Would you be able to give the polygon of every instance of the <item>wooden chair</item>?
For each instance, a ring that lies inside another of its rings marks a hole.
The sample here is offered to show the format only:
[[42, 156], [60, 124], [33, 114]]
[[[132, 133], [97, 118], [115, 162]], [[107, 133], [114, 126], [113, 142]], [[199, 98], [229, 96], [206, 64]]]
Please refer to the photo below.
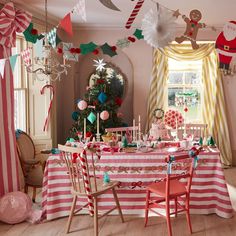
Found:
[[208, 124], [200, 124], [188, 123], [183, 126], [179, 127], [178, 132], [178, 138], [182, 139], [183, 137], [184, 132], [186, 132], [187, 136], [192, 135], [194, 139], [199, 139], [200, 137], [204, 137], [206, 133], [207, 125]]
[[130, 139], [129, 142], [130, 142], [134, 141], [138, 139], [138, 126], [132, 126], [128, 127], [120, 127], [110, 128], [106, 128], [105, 131], [108, 132], [114, 133], [118, 136], [116, 137], [121, 137], [125, 135], [126, 135], [131, 138]]
[[204, 136], [206, 132], [207, 126], [207, 124], [194, 124], [188, 123], [190, 124], [186, 124], [186, 131], [187, 135], [193, 135], [194, 139], [195, 138], [205, 137]]
[[24, 175], [25, 185], [25, 193], [28, 193], [28, 187], [32, 187], [33, 188], [33, 192], [32, 201], [35, 202], [36, 196], [36, 189], [42, 187], [43, 179], [43, 165], [40, 160], [36, 159], [35, 147], [33, 142], [30, 136], [26, 133], [22, 131], [21, 130], [19, 137], [16, 138], [17, 151], [20, 161], [22, 169]]
[[[145, 215], [145, 228], [148, 222], [148, 214], [149, 210], [161, 216], [163, 216], [167, 219], [168, 233], [169, 236], [172, 236], [172, 231], [171, 226], [170, 215], [174, 214], [177, 218], [177, 213], [185, 211], [188, 223], [190, 233], [192, 233], [192, 228], [190, 219], [189, 206], [190, 193], [193, 173], [194, 171], [194, 161], [190, 159], [189, 155], [187, 153], [186, 155], [170, 156], [166, 158], [167, 168], [167, 172], [166, 176], [164, 180], [157, 183], [150, 184], [147, 188], [146, 202]], [[166, 215], [161, 214], [151, 208], [158, 206], [161, 202], [165, 202]], [[176, 167], [171, 169], [178, 169], [178, 173], [171, 173], [169, 168], [175, 163]], [[174, 211], [170, 213], [170, 201], [174, 201]], [[151, 194], [152, 194], [156, 197], [151, 199]], [[179, 181], [184, 178], [186, 182]], [[179, 201], [184, 202], [184, 205], [179, 203]], [[188, 160], [187, 165], [185, 164]]]
[[[118, 198], [116, 192], [116, 187], [120, 183], [117, 181], [111, 181], [105, 186], [102, 179], [97, 178], [95, 168], [93, 153], [91, 151], [91, 159], [87, 160], [87, 156], [82, 148], [71, 147], [60, 145], [57, 146], [60, 151], [63, 159], [66, 164], [69, 173], [71, 184], [71, 192], [73, 196], [73, 200], [66, 229], [66, 233], [69, 233], [73, 215], [78, 212], [85, 207], [88, 207], [91, 215], [93, 215], [94, 219], [94, 235], [97, 236], [98, 234], [98, 219], [108, 214], [117, 208], [122, 222], [124, 221]], [[103, 214], [98, 217], [98, 200], [99, 196], [108, 192], [108, 191], [112, 191], [116, 205], [116, 206], [112, 208]], [[79, 209], [75, 211], [76, 202], [78, 197], [87, 197], [88, 203]], [[81, 153], [84, 153], [84, 157], [81, 157]], [[77, 157], [75, 161], [75, 156]]]

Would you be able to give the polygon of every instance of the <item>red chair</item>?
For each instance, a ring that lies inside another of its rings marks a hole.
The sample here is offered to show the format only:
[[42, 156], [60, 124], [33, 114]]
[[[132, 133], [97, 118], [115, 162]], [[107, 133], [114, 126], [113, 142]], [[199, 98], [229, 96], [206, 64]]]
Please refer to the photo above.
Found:
[[[168, 235], [172, 236], [172, 231], [171, 226], [170, 215], [175, 215], [177, 218], [177, 213], [185, 211], [188, 223], [190, 233], [192, 233], [192, 228], [190, 219], [189, 208], [189, 203], [192, 178], [197, 159], [197, 155], [195, 158], [192, 158], [187, 154], [183, 155], [173, 156], [168, 156], [165, 160], [167, 163], [167, 173], [165, 178], [162, 182], [154, 183], [150, 184], [147, 188], [146, 202], [145, 217], [145, 228], [148, 222], [148, 216], [149, 210], [161, 216], [165, 217], [167, 221], [168, 231]], [[161, 206], [158, 204], [163, 202], [165, 202], [166, 215], [161, 214], [152, 209], [152, 207]], [[170, 213], [170, 201], [174, 201], [174, 211]], [[151, 198], [151, 194], [153, 194], [155, 198]], [[185, 203], [181, 206], [180, 201]], [[180, 179], [185, 179], [185, 181], [180, 181]], [[171, 173], [173, 169], [175, 173]]]

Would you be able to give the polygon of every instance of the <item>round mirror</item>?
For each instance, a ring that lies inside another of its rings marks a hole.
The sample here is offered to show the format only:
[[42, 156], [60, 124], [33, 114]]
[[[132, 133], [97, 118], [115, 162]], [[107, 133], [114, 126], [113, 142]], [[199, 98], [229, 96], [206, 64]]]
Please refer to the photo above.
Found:
[[[105, 78], [110, 87], [111, 91], [113, 91], [114, 95], [121, 98], [124, 98], [127, 85], [127, 80], [119, 68], [115, 67], [113, 64], [109, 63], [107, 63], [105, 67], [104, 72], [106, 74]], [[95, 70], [90, 76], [89, 79], [89, 86], [92, 87], [97, 79], [100, 79], [99, 72]]]

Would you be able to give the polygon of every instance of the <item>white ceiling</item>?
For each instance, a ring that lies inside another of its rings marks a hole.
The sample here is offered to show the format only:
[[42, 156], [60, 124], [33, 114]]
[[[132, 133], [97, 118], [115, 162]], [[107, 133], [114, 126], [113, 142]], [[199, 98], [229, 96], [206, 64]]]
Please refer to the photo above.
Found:
[[[202, 13], [202, 22], [203, 22], [211, 26], [222, 27], [224, 23], [230, 20], [236, 20], [236, 0], [181, 0], [176, 1], [172, 0], [145, 0], [144, 4], [134, 24], [135, 27], [141, 25], [141, 20], [146, 12], [151, 8], [156, 8], [154, 1], [157, 1], [166, 7], [174, 10], [179, 9], [182, 14], [188, 15], [192, 9], [199, 9]], [[86, 4], [87, 22], [83, 22], [80, 16], [75, 13], [73, 15], [72, 20], [75, 25], [85, 27], [124, 27], [129, 15], [137, 2], [137, 0], [132, 1], [130, 0], [111, 0], [121, 11], [114, 11], [107, 8], [100, 3], [99, 0], [85, 0]], [[77, 0], [48, 0], [48, 12], [50, 16], [49, 18], [56, 22], [63, 18], [63, 16], [73, 9], [77, 2]], [[34, 16], [44, 19], [44, 0], [12, 0], [16, 5], [31, 12]], [[180, 17], [177, 22], [180, 26], [185, 24]], [[6, 1], [0, 1], [1, 3]]]

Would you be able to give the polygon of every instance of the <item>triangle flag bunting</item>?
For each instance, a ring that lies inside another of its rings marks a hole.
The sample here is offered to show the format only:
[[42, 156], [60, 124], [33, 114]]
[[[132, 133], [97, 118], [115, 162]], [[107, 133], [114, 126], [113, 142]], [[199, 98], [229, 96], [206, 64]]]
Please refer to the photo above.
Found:
[[59, 25], [60, 25], [63, 30], [64, 28], [64, 32], [65, 30], [69, 36], [73, 36], [72, 26], [70, 13], [69, 13], [61, 20]]
[[74, 8], [74, 11], [77, 12], [78, 16], [79, 14], [83, 20], [84, 21], [86, 22], [87, 20], [85, 6], [85, 0], [78, 0], [78, 2]]
[[53, 48], [56, 48], [56, 37], [57, 35], [56, 34], [57, 30], [55, 26], [47, 35], [48, 42], [50, 43]]
[[14, 71], [14, 70], [16, 63], [18, 55], [18, 54], [11, 56], [9, 59], [12, 71], [13, 73]]
[[24, 62], [26, 66], [30, 66], [31, 64], [31, 48], [27, 48], [27, 49], [21, 52], [21, 56], [24, 61]]
[[34, 52], [36, 57], [42, 58], [43, 56], [43, 40], [38, 40], [34, 45]]
[[4, 76], [4, 72], [6, 59], [1, 59], [0, 62], [0, 74], [3, 80]]

